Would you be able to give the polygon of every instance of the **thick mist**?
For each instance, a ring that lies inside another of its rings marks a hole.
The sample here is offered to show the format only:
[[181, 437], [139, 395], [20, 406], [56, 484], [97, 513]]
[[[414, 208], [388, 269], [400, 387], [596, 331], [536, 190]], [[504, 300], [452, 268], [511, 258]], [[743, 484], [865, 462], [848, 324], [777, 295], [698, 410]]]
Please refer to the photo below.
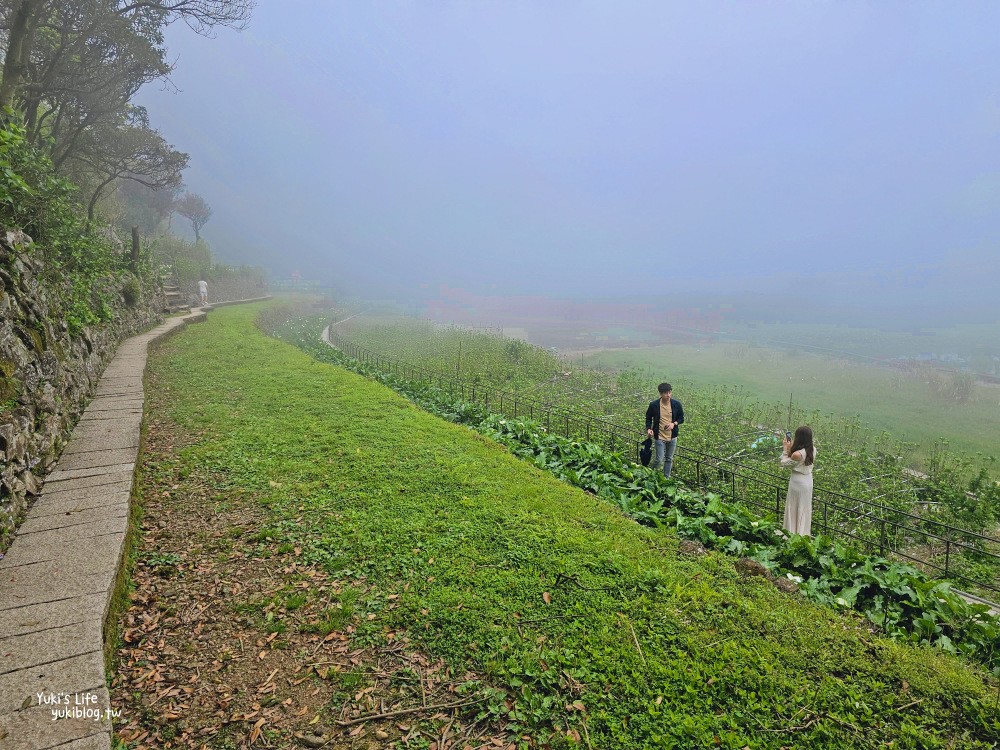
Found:
[[192, 156], [189, 176], [216, 211], [205, 233], [224, 261], [264, 265], [280, 280], [294, 271], [348, 295], [416, 302], [436, 297], [441, 284], [482, 295], [539, 295], [569, 299], [645, 301], [657, 305], [729, 305], [736, 315], [798, 321], [835, 320], [853, 324], [928, 325], [1000, 319], [1000, 74], [991, 62], [1000, 59], [1000, 7], [993, 3], [936, 4], [672, 3], [290, 3], [260, 3], [249, 29], [239, 34], [224, 29], [211, 41], [173, 28], [167, 45], [178, 60], [171, 91], [146, 90], [140, 97], [168, 140], [184, 144]]

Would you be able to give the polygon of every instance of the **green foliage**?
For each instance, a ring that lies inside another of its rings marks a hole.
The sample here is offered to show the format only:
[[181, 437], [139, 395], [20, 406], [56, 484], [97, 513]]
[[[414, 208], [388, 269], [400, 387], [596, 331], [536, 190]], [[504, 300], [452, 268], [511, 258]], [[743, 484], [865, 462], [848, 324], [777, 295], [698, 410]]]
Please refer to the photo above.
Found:
[[264, 286], [264, 272], [259, 268], [247, 266], [232, 266], [214, 262], [210, 246], [203, 240], [190, 242], [171, 234], [164, 234], [155, 238], [152, 243], [152, 255], [157, 262], [171, 268], [181, 289], [194, 289], [198, 280], [204, 279], [209, 282], [232, 282], [258, 286]]
[[[759, 579], [742, 579], [725, 556], [680, 557], [674, 530], [636, 524], [605, 499], [570, 487], [481, 435], [429, 415], [378, 384], [322, 363], [278, 341], [253, 334], [254, 308], [220, 308], [204, 326], [191, 327], [162, 344], [150, 362], [163, 394], [161, 411], [187, 434], [174, 471], [202, 488], [209, 481], [216, 496], [261, 503], [269, 538], [247, 543], [246, 552], [265, 558], [278, 545], [300, 546], [302, 565], [322, 565], [358, 592], [349, 615], [356, 647], [384, 644], [390, 631], [449, 665], [466, 695], [479, 701], [464, 719], [501, 718], [521, 747], [593, 748], [711, 747], [777, 750], [782, 747], [991, 747], [1000, 737], [993, 692], [981, 671], [940, 652], [886, 639], [861, 617], [783, 594]], [[617, 476], [614, 457], [580, 444], [591, 482]], [[546, 443], [544, 432], [523, 427], [561, 465], [575, 464], [575, 448]], [[705, 524], [717, 536], [730, 535], [744, 522], [730, 518]], [[445, 402], [443, 407], [465, 420], [474, 419], [476, 406]], [[293, 324], [284, 335], [316, 343], [317, 327], [296, 332]]]
[[[921, 495], [922, 501], [940, 504], [943, 517], [957, 525], [971, 529], [992, 528], [1000, 519], [1000, 484], [990, 474], [987, 468], [981, 465], [976, 469], [977, 462], [967, 457], [957, 457], [941, 448], [932, 453], [929, 468], [929, 476]], [[995, 458], [989, 458], [989, 466], [995, 465]]]
[[142, 290], [140, 281], [134, 274], [127, 274], [124, 279], [122, 289], [124, 300], [127, 306], [133, 308], [137, 306], [141, 299]]
[[754, 513], [741, 504], [726, 501], [717, 495], [687, 489], [653, 469], [632, 464], [619, 454], [608, 452], [600, 446], [550, 434], [539, 423], [492, 414], [479, 405], [454, 397], [445, 389], [426, 380], [412, 380], [350, 358], [319, 342], [324, 316], [290, 321], [277, 329], [276, 334], [322, 360], [337, 363], [391, 387], [425, 409], [449, 420], [472, 426], [553, 475], [614, 504], [642, 524], [671, 527], [680, 536], [727, 553], [754, 557], [775, 573], [800, 582], [802, 593], [819, 602], [856, 609], [893, 636], [976, 658], [1000, 672], [1000, 624], [986, 606], [970, 604], [951, 591], [948, 582], [931, 579], [915, 567], [864, 554], [826, 537], [785, 536], [776, 522], [758, 519]]
[[[919, 556], [934, 565], [972, 577], [962, 583], [969, 588], [996, 582], [1000, 569], [976, 556], [985, 550], [1000, 555], [1000, 545], [963, 533], [961, 546], [949, 548], [942, 538], [941, 523], [996, 538], [1000, 507], [996, 483], [990, 475], [995, 460], [986, 456], [964, 457], [940, 448], [931, 456], [928, 479], [910, 472], [904, 459], [911, 447], [889, 434], [865, 428], [858, 417], [793, 411], [793, 424], [810, 423], [819, 437], [820, 458], [814, 470], [817, 492], [833, 492], [873, 503], [863, 510], [885, 519], [890, 530], [883, 539], [881, 525], [869, 523], [860, 514], [831, 510], [830, 528], [880, 549], [894, 549]], [[654, 396], [657, 378], [633, 368], [611, 373], [584, 368], [558, 359], [550, 351], [495, 335], [452, 328], [443, 330], [430, 323], [396, 318], [370, 319], [366, 316], [337, 327], [337, 334], [352, 344], [421, 367], [437, 375], [478, 389], [479, 403], [486, 403], [483, 389], [491, 388], [490, 402], [496, 402], [500, 391], [535, 403], [535, 414], [550, 408], [577, 415], [562, 427], [572, 437], [589, 440], [588, 417], [619, 425], [618, 435], [639, 434], [646, 405]], [[700, 387], [688, 382], [679, 388], [688, 418], [681, 430], [681, 451], [673, 471], [678, 478], [730, 496], [735, 491], [743, 501], [759, 508], [774, 508], [775, 488], [787, 482], [777, 463], [780, 448], [773, 431], [788, 421], [787, 405], [766, 404], [742, 387]], [[734, 481], [732, 465], [718, 471], [705, 471], [686, 458], [688, 451], [725, 458], [739, 467], [740, 480]], [[836, 506], [840, 498], [822, 494]], [[969, 493], [973, 483], [981, 489]]]
[[212, 267], [212, 256], [208, 244], [202, 241], [193, 243], [171, 234], [165, 234], [154, 239], [152, 246], [153, 255], [159, 262], [171, 265], [181, 288], [190, 288], [200, 279], [207, 278]]
[[0, 130], [0, 227], [24, 230], [33, 240], [31, 252], [37, 253], [43, 263], [52, 289], [64, 289], [65, 319], [73, 333], [86, 326], [111, 320], [118, 278], [124, 271], [122, 259], [107, 242], [86, 227], [75, 199], [76, 190], [72, 184], [57, 176], [51, 161], [27, 142], [24, 129], [8, 112], [9, 121]]

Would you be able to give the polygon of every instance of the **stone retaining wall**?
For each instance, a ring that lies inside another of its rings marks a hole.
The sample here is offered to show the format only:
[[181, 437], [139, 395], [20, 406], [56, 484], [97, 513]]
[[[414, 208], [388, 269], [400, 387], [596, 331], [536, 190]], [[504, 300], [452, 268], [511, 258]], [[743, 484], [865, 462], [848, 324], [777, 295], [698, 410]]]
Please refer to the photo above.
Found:
[[145, 294], [130, 307], [121, 288], [117, 290], [112, 322], [71, 333], [66, 303], [69, 282], [56, 283], [43, 277], [43, 268], [27, 236], [19, 232], [0, 233], [0, 553], [5, 550], [32, 497], [38, 494], [43, 477], [54, 463], [120, 341], [159, 322], [164, 298]]

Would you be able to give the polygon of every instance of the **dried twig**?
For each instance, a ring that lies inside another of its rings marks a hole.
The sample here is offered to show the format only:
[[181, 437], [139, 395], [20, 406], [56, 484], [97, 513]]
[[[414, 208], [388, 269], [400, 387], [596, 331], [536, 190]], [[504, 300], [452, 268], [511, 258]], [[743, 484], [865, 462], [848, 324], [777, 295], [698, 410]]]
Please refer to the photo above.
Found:
[[633, 641], [642, 660], [645, 666], [647, 663], [645, 657], [638, 640], [634, 629], [630, 621], [623, 614], [619, 613], [619, 617], [627, 624], [633, 638]]
[[468, 701], [446, 704], [438, 704], [427, 706], [420, 706], [412, 708], [367, 715], [353, 719], [347, 720], [337, 720], [336, 723], [341, 726], [349, 726], [372, 720], [388, 718], [415, 713], [423, 711], [431, 711], [458, 708], [476, 704], [482, 702], [479, 700]]

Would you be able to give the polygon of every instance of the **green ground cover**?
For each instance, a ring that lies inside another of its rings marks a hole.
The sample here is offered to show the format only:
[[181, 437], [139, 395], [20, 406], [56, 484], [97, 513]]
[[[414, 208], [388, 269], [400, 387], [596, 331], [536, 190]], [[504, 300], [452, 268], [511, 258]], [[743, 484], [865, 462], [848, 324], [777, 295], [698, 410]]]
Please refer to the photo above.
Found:
[[[1000, 514], [1000, 486], [995, 481], [993, 459], [949, 449], [946, 443], [930, 441], [930, 455], [915, 464], [931, 476], [918, 478], [904, 470], [914, 464], [913, 446], [887, 430], [876, 430], [859, 416], [823, 410], [796, 398], [789, 421], [787, 399], [767, 401], [751, 387], [677, 378], [674, 367], [663, 365], [668, 374], [632, 365], [607, 372], [557, 358], [550, 352], [516, 340], [408, 319], [360, 315], [335, 328], [339, 339], [361, 347], [385, 357], [408, 362], [477, 390], [483, 403], [482, 389], [493, 388], [492, 401], [497, 402], [499, 389], [536, 402], [535, 407], [562, 409], [577, 418], [568, 422], [557, 415], [558, 429], [589, 439], [587, 417], [604, 418], [622, 426], [615, 448], [640, 439], [643, 415], [658, 382], [668, 376], [684, 404], [686, 417], [674, 474], [690, 482], [709, 483], [722, 493], [736, 491], [743, 501], [757, 503], [762, 514], [774, 507], [775, 487], [781, 492], [786, 481], [777, 466], [779, 446], [771, 431], [805, 423], [813, 427], [822, 458], [815, 467], [818, 517], [828, 518], [825, 500], [844, 506], [834, 492], [879, 504], [870, 512], [892, 524], [899, 518], [907, 528], [928, 524], [932, 538], [890, 524], [889, 547], [943, 570], [964, 576], [963, 586], [996, 586], [996, 561], [977, 554], [983, 540], [965, 536], [967, 546], [956, 556], [941, 539], [949, 532], [933, 524], [942, 523], [995, 538]], [[881, 544], [881, 526], [862, 519], [863, 506], [850, 502], [862, 510], [850, 513], [831, 510], [835, 530], [870, 543]], [[727, 488], [729, 476], [697, 470], [687, 450], [738, 461], [745, 480], [738, 489]], [[744, 347], [732, 352], [732, 368], [756, 350]], [[814, 388], [825, 388], [829, 379], [814, 371], [809, 375]], [[985, 542], [994, 554], [1000, 552], [998, 543]], [[765, 366], [771, 373], [780, 370], [774, 362]]]
[[[252, 326], [261, 305], [220, 309], [205, 323], [168, 340], [150, 361], [159, 381], [174, 397], [170, 418], [199, 438], [179, 458], [225, 478], [217, 493], [256, 494], [272, 519], [256, 550], [264, 557], [273, 546], [300, 546], [304, 560], [365, 581], [365, 593], [353, 603], [356, 640], [378, 641], [403, 628], [431, 653], [483, 676], [492, 690], [473, 684], [468, 687], [482, 698], [481, 710], [506, 718], [525, 746], [782, 748], [787, 747], [991, 747], [1000, 737], [995, 691], [982, 672], [946, 655], [885, 640], [861, 621], [782, 593], [760, 578], [744, 579], [726, 556], [681, 557], [672, 531], [640, 527], [607, 502], [560, 482], [476, 433], [427, 414], [384, 387], [312, 358], [289, 345], [266, 338]], [[401, 606], [384, 607], [391, 595]]]

